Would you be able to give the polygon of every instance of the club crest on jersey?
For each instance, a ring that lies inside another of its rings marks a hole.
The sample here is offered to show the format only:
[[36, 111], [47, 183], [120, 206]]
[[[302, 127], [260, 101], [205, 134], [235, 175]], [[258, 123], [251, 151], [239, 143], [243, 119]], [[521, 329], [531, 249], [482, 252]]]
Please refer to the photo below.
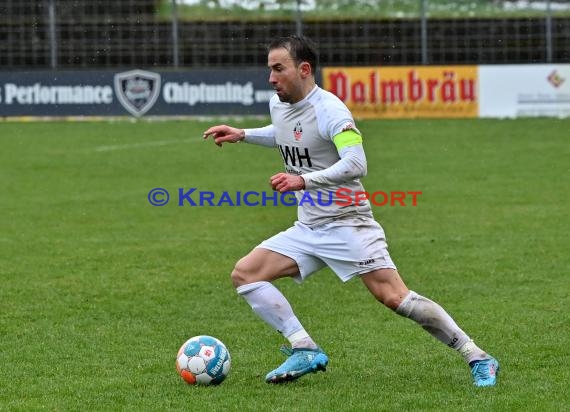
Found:
[[302, 130], [302, 126], [299, 120], [293, 130], [295, 140], [298, 141], [301, 139], [303, 131]]
[[141, 70], [132, 70], [127, 72], [117, 73], [114, 77], [115, 94], [122, 106], [134, 116], [139, 117], [152, 108], [156, 101], [159, 95], [161, 82], [160, 74]]

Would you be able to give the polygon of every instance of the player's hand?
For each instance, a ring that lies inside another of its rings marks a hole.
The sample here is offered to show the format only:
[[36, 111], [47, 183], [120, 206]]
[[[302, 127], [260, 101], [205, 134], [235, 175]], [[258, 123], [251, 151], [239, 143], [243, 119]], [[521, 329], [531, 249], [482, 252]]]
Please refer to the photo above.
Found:
[[301, 190], [305, 188], [305, 181], [301, 176], [283, 173], [278, 173], [270, 178], [270, 182], [272, 189], [282, 193], [289, 191], [296, 191]]
[[223, 143], [235, 143], [240, 141], [245, 138], [245, 130], [236, 128], [225, 125], [218, 125], [210, 128], [206, 130], [203, 134], [204, 140], [211, 136], [214, 140], [215, 144], [221, 147]]

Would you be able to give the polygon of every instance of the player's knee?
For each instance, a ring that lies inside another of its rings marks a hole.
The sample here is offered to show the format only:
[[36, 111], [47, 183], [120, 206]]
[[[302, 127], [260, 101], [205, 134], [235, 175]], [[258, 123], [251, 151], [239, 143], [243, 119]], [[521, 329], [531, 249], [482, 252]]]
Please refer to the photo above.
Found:
[[252, 272], [250, 266], [245, 258], [241, 258], [236, 264], [231, 274], [231, 280], [234, 287], [238, 287], [251, 282], [250, 276], [249, 276]]
[[399, 306], [399, 302], [397, 300], [394, 296], [385, 294], [386, 293], [374, 293], [378, 291], [371, 291], [374, 296], [378, 302], [393, 310]]
[[399, 307], [405, 296], [403, 296], [395, 291], [384, 288], [376, 288], [371, 290], [372, 293], [377, 300], [377, 301], [381, 303], [390, 309], [395, 310]]
[[400, 305], [409, 292], [406, 286], [402, 280], [398, 272], [394, 269], [381, 269], [364, 275], [362, 279], [369, 290], [378, 301], [387, 307], [395, 311]]
[[387, 307], [395, 311], [400, 305], [403, 300], [404, 297], [397, 293], [389, 293], [388, 295], [384, 296], [383, 296], [382, 300], [378, 299]]

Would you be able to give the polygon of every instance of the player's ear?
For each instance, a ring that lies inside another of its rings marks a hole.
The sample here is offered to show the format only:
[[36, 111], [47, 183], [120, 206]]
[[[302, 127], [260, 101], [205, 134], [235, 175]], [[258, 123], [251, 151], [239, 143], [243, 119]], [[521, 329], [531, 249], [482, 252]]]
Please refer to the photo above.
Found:
[[299, 66], [299, 69], [302, 76], [304, 77], [308, 77], [312, 75], [312, 70], [311, 65], [307, 62], [303, 61]]

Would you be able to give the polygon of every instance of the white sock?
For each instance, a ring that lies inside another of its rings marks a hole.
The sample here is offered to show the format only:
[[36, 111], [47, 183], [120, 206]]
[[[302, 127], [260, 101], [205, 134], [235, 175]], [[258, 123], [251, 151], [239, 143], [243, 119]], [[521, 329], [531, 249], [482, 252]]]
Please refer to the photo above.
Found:
[[237, 291], [249, 304], [257, 315], [288, 339], [293, 348], [299, 347], [316, 348], [317, 346], [305, 330], [293, 312], [291, 306], [282, 293], [270, 282], [263, 281], [244, 285], [238, 287]]
[[470, 363], [477, 360], [490, 359], [489, 355], [478, 347], [471, 339], [458, 349], [458, 351], [463, 357], [467, 363]]
[[447, 312], [438, 304], [410, 290], [410, 292], [395, 311], [399, 314], [415, 321], [433, 336], [448, 346], [459, 351], [467, 362], [478, 359], [486, 359], [490, 357], [487, 354], [475, 345], [466, 333], [462, 330], [459, 327]]
[[293, 349], [294, 348], [303, 348], [318, 349], [316, 344], [305, 330], [304, 328], [286, 337], [289, 341]]

